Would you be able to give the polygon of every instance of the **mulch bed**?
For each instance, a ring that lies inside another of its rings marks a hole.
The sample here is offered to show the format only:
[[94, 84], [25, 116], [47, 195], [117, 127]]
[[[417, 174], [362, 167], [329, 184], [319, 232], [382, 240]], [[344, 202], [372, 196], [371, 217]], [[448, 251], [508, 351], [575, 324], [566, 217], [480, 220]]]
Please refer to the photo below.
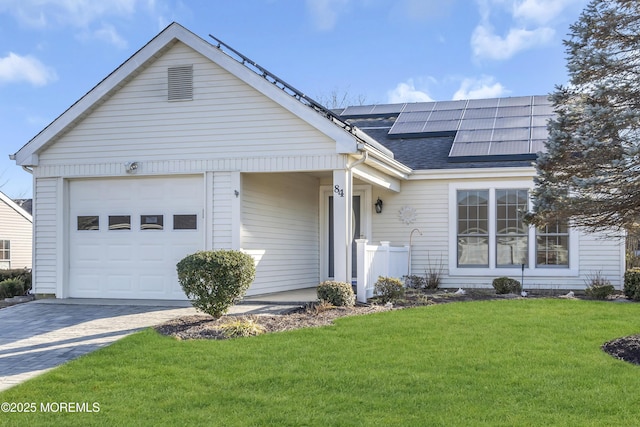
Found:
[[[419, 292], [408, 292], [405, 300], [395, 306], [378, 304], [357, 305], [353, 307], [330, 307], [317, 303], [311, 303], [287, 313], [276, 315], [229, 315], [216, 319], [208, 315], [195, 315], [182, 317], [171, 320], [155, 327], [160, 334], [171, 336], [179, 340], [202, 339], [227, 339], [220, 327], [232, 321], [251, 321], [263, 328], [266, 333], [270, 333], [312, 327], [330, 325], [337, 318], [346, 316], [361, 315], [397, 309], [454, 302], [503, 299], [517, 299], [522, 297], [513, 294], [505, 295], [498, 295], [494, 292], [483, 290], [473, 290], [461, 295], [450, 292], [438, 292], [430, 294], [426, 294]], [[627, 362], [640, 365], [640, 335], [619, 338], [603, 344], [602, 350], [614, 357]], [[554, 296], [546, 295], [530, 295], [526, 298], [552, 297], [556, 298], [585, 299], [584, 295], [559, 295]], [[613, 301], [628, 301], [622, 295], [617, 295], [609, 299]]]

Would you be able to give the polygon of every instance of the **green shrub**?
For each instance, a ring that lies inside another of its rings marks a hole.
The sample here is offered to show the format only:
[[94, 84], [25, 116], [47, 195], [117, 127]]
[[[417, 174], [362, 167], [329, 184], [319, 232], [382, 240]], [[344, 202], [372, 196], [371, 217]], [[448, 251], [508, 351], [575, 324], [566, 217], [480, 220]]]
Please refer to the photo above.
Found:
[[0, 282], [0, 299], [9, 298], [22, 295], [25, 293], [24, 285], [24, 281], [18, 278], [9, 278], [11, 279], [6, 279]]
[[355, 303], [355, 296], [351, 285], [345, 282], [331, 281], [325, 281], [317, 286], [317, 295], [319, 300], [324, 301], [335, 306], [353, 306]]
[[255, 336], [265, 333], [265, 330], [263, 326], [250, 319], [236, 319], [220, 326], [220, 331], [225, 338], [231, 338]]
[[404, 297], [405, 289], [401, 281], [395, 278], [386, 277], [380, 276], [376, 282], [374, 289], [375, 293], [382, 303], [384, 303], [396, 301]]
[[600, 299], [604, 300], [615, 292], [615, 288], [614, 287], [609, 280], [602, 276], [601, 272], [597, 272], [592, 274], [587, 275], [587, 279], [585, 281], [586, 286], [585, 290], [585, 294], [589, 297], [596, 299]]
[[507, 277], [501, 277], [493, 279], [492, 285], [498, 294], [520, 293], [522, 289], [521, 283], [517, 280]]
[[415, 275], [410, 275], [408, 276], [403, 276], [404, 279], [407, 287], [415, 289], [421, 289], [426, 287], [427, 283], [427, 278], [423, 276]]
[[229, 250], [217, 250], [215, 251], [200, 251], [183, 258], [177, 265], [178, 280], [182, 288], [194, 307], [216, 318], [221, 317], [231, 306], [242, 298], [255, 278], [255, 266], [253, 258], [249, 255], [239, 251]]
[[640, 268], [633, 268], [626, 271], [624, 275], [624, 282], [623, 291], [626, 297], [635, 301], [640, 301]]
[[0, 283], [8, 279], [18, 279], [22, 281], [23, 285], [23, 293], [25, 293], [31, 289], [32, 278], [32, 274], [30, 269], [9, 269], [5, 270], [0, 270]]

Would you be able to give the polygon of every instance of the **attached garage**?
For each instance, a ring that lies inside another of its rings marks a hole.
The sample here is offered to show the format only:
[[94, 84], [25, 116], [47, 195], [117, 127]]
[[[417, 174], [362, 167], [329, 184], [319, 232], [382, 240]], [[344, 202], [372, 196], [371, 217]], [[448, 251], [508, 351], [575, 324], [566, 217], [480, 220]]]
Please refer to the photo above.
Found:
[[176, 299], [184, 299], [185, 295], [177, 282], [176, 263], [187, 254], [203, 249], [204, 245], [203, 220], [202, 221], [204, 185], [202, 176], [171, 176], [173, 177], [143, 178], [133, 177], [110, 179], [69, 180], [69, 296], [81, 298]]

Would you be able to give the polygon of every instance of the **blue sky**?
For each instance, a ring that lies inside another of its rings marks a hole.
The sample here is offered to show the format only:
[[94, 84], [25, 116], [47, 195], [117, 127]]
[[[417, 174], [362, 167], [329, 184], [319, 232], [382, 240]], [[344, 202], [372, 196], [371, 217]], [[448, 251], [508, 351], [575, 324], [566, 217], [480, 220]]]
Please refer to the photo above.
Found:
[[181, 0], [0, 0], [0, 190], [13, 198], [32, 197], [31, 177], [8, 158], [65, 110], [170, 23], [175, 20], [203, 38], [213, 34], [311, 97], [324, 101], [335, 95], [351, 104], [370, 104], [546, 94], [567, 80], [563, 39], [567, 38], [569, 25], [576, 21], [588, 0]]

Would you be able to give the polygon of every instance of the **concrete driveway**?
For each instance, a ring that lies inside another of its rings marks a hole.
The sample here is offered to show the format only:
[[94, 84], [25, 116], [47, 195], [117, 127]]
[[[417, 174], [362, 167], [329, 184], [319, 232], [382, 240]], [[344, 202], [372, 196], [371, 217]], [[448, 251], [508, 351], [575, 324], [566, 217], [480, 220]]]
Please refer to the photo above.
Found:
[[[161, 323], [172, 318], [198, 313], [187, 301], [137, 301], [107, 300], [38, 300], [9, 307], [0, 310], [0, 392], [84, 354], [94, 351], [138, 330]], [[256, 299], [252, 301], [246, 301], [231, 308], [230, 314], [264, 314], [277, 313], [292, 308], [297, 305], [289, 301], [263, 301]]]

